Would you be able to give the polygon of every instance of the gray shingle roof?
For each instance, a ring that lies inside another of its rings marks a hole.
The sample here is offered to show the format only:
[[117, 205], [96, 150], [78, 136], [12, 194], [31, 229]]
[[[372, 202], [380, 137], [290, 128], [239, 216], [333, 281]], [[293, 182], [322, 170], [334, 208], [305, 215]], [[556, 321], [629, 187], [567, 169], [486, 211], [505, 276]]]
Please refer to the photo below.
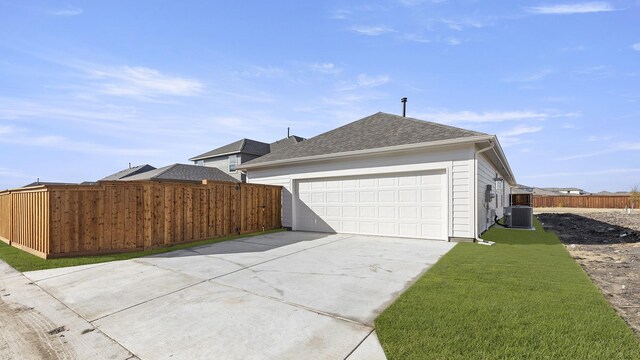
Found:
[[254, 140], [245, 138], [204, 153], [191, 158], [188, 160], [192, 161], [230, 154], [239, 153], [243, 153], [260, 156], [269, 153], [270, 149], [270, 145], [269, 144]]
[[227, 174], [218, 168], [202, 166], [182, 164], [175, 164], [149, 171], [122, 179], [123, 181], [148, 180], [162, 180], [169, 181], [173, 180], [182, 181], [190, 181], [213, 180], [234, 182], [238, 182], [240, 181]]
[[157, 169], [149, 164], [145, 164], [143, 165], [136, 166], [129, 168], [125, 169], [103, 178], [98, 181], [106, 181], [119, 180], [131, 176], [143, 173], [149, 171]]
[[270, 144], [270, 152], [271, 152], [296, 144], [305, 140], [304, 138], [298, 136], [292, 135], [292, 136], [276, 141]]
[[251, 165], [275, 161], [337, 153], [402, 145], [487, 135], [483, 133], [401, 116], [379, 112], [372, 115], [296, 144], [271, 152], [271, 153], [245, 163], [245, 165]]

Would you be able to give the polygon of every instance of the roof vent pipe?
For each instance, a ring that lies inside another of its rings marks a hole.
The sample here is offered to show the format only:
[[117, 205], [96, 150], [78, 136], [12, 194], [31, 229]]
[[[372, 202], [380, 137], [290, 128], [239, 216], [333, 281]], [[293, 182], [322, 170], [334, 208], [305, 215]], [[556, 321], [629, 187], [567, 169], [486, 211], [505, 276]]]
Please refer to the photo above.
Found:
[[402, 116], [405, 117], [406, 117], [406, 109], [407, 97], [403, 97], [401, 100], [402, 104], [403, 102], [403, 107]]
[[290, 127], [288, 127], [287, 130], [287, 138], [291, 137], [290, 136]]

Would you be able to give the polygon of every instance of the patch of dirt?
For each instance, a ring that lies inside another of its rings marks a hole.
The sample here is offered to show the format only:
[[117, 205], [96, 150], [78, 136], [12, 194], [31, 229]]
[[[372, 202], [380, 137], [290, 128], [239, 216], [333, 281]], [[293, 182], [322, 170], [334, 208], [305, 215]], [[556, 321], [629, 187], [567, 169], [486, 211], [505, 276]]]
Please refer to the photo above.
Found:
[[44, 359], [48, 360], [59, 359], [73, 359], [77, 357], [66, 345], [63, 334], [64, 326], [50, 330], [53, 325], [51, 321], [32, 308], [10, 304], [0, 299], [0, 360], [27, 359]]
[[628, 214], [618, 210], [609, 212], [570, 214], [553, 214], [547, 213], [538, 215], [538, 219], [543, 225], [545, 229], [555, 231], [570, 253], [589, 275], [605, 296], [632, 328], [640, 337], [640, 212]]

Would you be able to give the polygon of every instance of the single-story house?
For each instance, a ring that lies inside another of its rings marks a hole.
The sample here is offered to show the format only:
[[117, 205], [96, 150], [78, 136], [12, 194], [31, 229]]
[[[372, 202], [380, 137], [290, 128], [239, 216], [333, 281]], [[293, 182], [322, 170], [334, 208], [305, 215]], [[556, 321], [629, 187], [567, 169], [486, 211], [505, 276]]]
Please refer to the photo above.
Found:
[[182, 181], [199, 182], [203, 180], [211, 180], [233, 182], [240, 182], [235, 178], [230, 176], [217, 168], [175, 163], [171, 165], [143, 172], [120, 179], [124, 181], [140, 181], [144, 180], [161, 181]]
[[542, 188], [542, 190], [544, 190], [557, 193], [560, 195], [588, 195], [589, 193], [582, 189], [570, 187], [566, 188], [560, 188], [553, 187], [549, 188]]
[[146, 172], [157, 169], [149, 164], [142, 164], [144, 165], [133, 166], [129, 166], [129, 168], [122, 170], [110, 175], [103, 178], [98, 181], [126, 180], [128, 177]]
[[459, 239], [475, 239], [493, 223], [495, 216], [502, 217], [503, 207], [508, 205], [510, 190], [517, 182], [496, 136], [426, 121], [379, 112], [325, 133], [260, 157], [237, 166], [246, 173], [248, 182], [283, 186], [282, 222], [284, 226], [297, 230], [395, 236], [446, 240]]
[[246, 181], [245, 174], [236, 168], [244, 163], [270, 153], [305, 140], [301, 137], [292, 135], [272, 143], [267, 143], [245, 138], [188, 159], [197, 165], [217, 168], [229, 175], [243, 182]]

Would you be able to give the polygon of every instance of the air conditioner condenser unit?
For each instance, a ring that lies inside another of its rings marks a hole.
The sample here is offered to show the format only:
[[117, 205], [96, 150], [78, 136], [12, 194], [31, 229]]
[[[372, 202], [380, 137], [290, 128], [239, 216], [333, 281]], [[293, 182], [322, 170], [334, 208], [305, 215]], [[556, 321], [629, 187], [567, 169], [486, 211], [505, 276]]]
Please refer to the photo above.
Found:
[[505, 225], [510, 228], [533, 229], [533, 208], [529, 206], [512, 206], [504, 208]]

